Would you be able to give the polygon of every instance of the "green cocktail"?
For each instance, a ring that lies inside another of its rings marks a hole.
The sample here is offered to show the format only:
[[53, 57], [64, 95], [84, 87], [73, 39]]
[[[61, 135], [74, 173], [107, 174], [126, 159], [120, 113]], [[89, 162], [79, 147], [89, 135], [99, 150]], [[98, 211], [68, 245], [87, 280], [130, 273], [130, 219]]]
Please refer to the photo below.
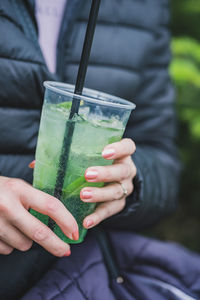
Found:
[[[61, 84], [55, 90], [55, 83], [46, 83], [47, 87], [42, 113], [36, 155], [36, 163], [34, 173], [34, 179], [33, 186], [49, 194], [54, 195], [58, 167], [66, 124], [68, 127], [69, 122], [75, 122], [74, 132], [72, 139], [62, 191], [60, 199], [75, 218], [79, 227], [79, 241], [70, 240], [61, 230], [56, 223], [54, 227], [54, 232], [64, 241], [70, 243], [78, 243], [82, 242], [87, 231], [82, 225], [85, 217], [94, 211], [95, 207], [95, 203], [85, 203], [80, 200], [80, 191], [83, 187], [92, 186], [103, 186], [103, 183], [87, 183], [84, 176], [85, 171], [88, 167], [102, 165], [107, 165], [113, 162], [105, 159], [101, 155], [103, 149], [106, 145], [120, 140], [123, 134], [125, 126], [123, 118], [109, 112], [113, 106], [109, 107], [105, 103], [107, 99], [101, 100], [104, 104], [94, 103], [91, 98], [85, 96], [81, 96], [81, 102], [78, 115], [75, 115], [72, 120], [68, 120], [73, 97], [73, 86]], [[49, 217], [32, 210], [31, 213], [47, 225], [49, 222]], [[86, 90], [86, 96], [94, 97], [94, 91]], [[53, 84], [54, 90], [50, 89]]]

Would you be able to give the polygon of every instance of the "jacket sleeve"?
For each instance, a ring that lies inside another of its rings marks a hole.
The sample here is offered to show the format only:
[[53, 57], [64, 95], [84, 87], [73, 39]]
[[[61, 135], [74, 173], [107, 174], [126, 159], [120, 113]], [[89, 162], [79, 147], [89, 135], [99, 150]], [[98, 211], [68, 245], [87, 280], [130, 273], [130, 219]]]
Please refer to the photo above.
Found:
[[125, 137], [132, 138], [136, 144], [136, 151], [132, 158], [137, 168], [137, 174], [134, 180], [134, 191], [126, 200], [126, 205], [123, 211], [105, 221], [104, 225], [114, 228], [139, 229], [146, 227], [173, 211], [176, 205], [180, 167], [175, 146], [176, 128], [176, 121], [174, 107], [174, 90], [169, 77], [168, 71], [168, 67], [170, 60], [170, 54], [169, 47], [170, 37], [167, 26], [160, 26], [155, 35], [154, 40], [154, 44], [149, 52], [149, 57], [148, 61], [140, 73], [141, 83], [136, 95], [134, 96], [136, 105], [136, 109], [131, 116], [125, 133]]

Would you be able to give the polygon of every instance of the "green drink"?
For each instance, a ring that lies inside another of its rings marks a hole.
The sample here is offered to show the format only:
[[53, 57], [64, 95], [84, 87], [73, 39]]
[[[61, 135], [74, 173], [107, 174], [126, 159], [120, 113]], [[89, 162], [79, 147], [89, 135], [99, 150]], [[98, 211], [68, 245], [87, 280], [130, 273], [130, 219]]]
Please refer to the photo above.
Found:
[[[96, 203], [85, 203], [80, 200], [80, 192], [83, 187], [92, 186], [103, 186], [103, 183], [90, 183], [86, 182], [84, 175], [86, 169], [92, 166], [107, 165], [113, 162], [105, 159], [101, 155], [103, 149], [106, 145], [120, 140], [123, 134], [125, 126], [124, 123], [124, 118], [119, 118], [119, 115], [109, 113], [111, 107], [112, 111], [114, 106], [107, 107], [105, 99], [97, 103], [91, 98], [98, 99], [101, 97], [118, 98], [100, 93], [97, 98], [97, 92], [85, 89], [86, 96], [81, 96], [81, 102], [78, 115], [75, 115], [72, 120], [68, 120], [73, 97], [73, 86], [56, 83], [45, 83], [47, 88], [42, 113], [36, 155], [36, 163], [34, 173], [34, 187], [52, 195], [54, 194], [60, 155], [63, 141], [66, 123], [68, 127], [69, 122], [74, 122], [75, 124], [65, 175], [64, 182], [60, 199], [75, 218], [78, 224], [80, 237], [78, 241], [69, 240], [61, 230], [56, 223], [54, 227], [54, 232], [63, 240], [68, 243], [78, 243], [82, 242], [87, 231], [82, 225], [85, 217], [94, 211]], [[49, 217], [32, 210], [31, 213], [47, 225], [49, 222]], [[126, 115], [126, 123], [127, 121], [127, 111], [125, 111]], [[129, 107], [128, 115], [131, 113]]]

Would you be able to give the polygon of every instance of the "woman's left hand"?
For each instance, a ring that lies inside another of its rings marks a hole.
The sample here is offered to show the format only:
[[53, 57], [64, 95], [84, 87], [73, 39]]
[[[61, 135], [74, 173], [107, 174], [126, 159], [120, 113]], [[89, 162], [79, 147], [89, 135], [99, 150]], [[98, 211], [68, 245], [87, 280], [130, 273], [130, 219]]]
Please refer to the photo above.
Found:
[[82, 201], [87, 203], [92, 202], [99, 203], [94, 213], [88, 216], [84, 219], [83, 224], [86, 229], [92, 228], [107, 218], [120, 212], [125, 207], [126, 201], [127, 196], [132, 193], [133, 189], [133, 179], [135, 176], [137, 171], [132, 159], [131, 156], [135, 151], [136, 148], [134, 142], [130, 139], [122, 139], [122, 141], [107, 145], [102, 152], [102, 156], [106, 159], [110, 160], [114, 160], [113, 164], [108, 166], [94, 166], [87, 169], [85, 173], [85, 177], [88, 182], [103, 182], [108, 183], [103, 187], [99, 188], [95, 187], [86, 187], [81, 190], [80, 195]]

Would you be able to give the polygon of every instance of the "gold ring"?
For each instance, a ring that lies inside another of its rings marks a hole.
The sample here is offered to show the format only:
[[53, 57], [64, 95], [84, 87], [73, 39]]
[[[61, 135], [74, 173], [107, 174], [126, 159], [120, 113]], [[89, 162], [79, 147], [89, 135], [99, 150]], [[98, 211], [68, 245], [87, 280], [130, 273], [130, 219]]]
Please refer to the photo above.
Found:
[[123, 183], [119, 182], [116, 183], [120, 184], [121, 187], [123, 191], [123, 196], [119, 199], [126, 197], [128, 194], [128, 192]]

